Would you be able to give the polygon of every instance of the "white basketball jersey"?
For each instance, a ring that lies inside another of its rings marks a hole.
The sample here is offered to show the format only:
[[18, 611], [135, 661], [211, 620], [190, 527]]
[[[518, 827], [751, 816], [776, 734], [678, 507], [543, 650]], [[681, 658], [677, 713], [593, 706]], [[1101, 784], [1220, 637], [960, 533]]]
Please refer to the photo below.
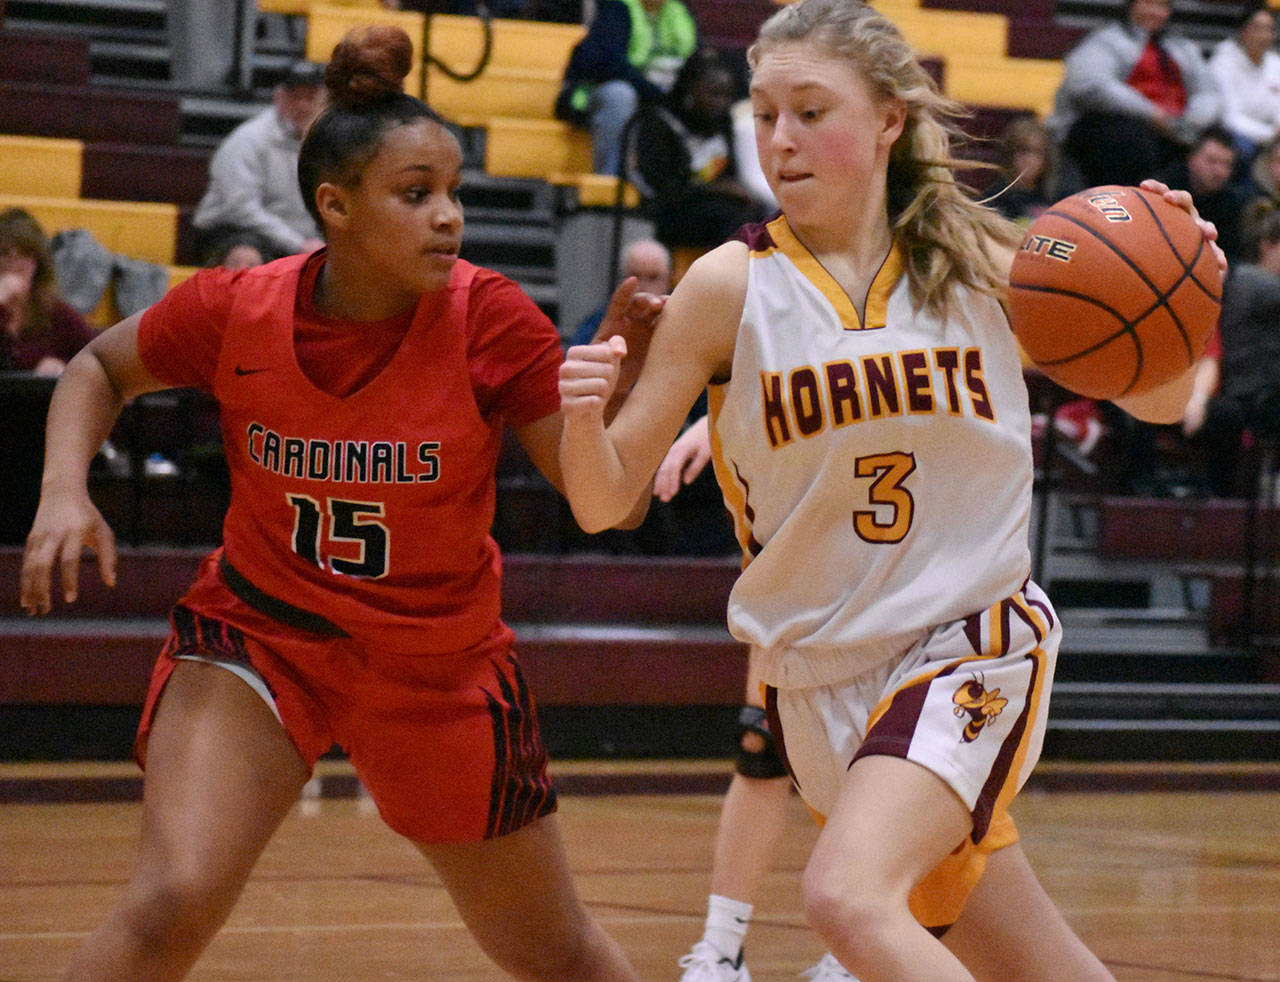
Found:
[[900, 253], [895, 246], [869, 289], [864, 325], [846, 294], [780, 218], [749, 230], [749, 277], [730, 380], [709, 393], [715, 467], [744, 550], [745, 568], [729, 599], [728, 624], [735, 637], [764, 649], [764, 681], [781, 687], [838, 681], [898, 654], [923, 631], [983, 609], [1016, 592], [1029, 575], [1028, 527], [1033, 479], [1028, 400], [1018, 352], [1003, 310], [995, 299], [965, 290], [952, 299], [946, 320], [913, 307]]

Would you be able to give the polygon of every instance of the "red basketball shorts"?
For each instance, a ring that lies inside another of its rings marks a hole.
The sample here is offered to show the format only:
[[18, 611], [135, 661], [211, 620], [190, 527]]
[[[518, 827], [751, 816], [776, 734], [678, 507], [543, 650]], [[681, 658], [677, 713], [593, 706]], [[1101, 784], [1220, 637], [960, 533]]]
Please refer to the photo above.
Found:
[[199, 613], [180, 604], [171, 613], [171, 632], [155, 666], [135, 746], [138, 760], [145, 766], [145, 744], [163, 687], [180, 658], [196, 658], [221, 664], [247, 680], [266, 699], [309, 768], [336, 743], [344, 750], [388, 826], [412, 840], [427, 843], [476, 841], [506, 834], [556, 810], [556, 795], [546, 772], [547, 757], [537, 723], [535, 704], [510, 646], [511, 632], [501, 623], [490, 638], [470, 650], [454, 654], [409, 657], [379, 653], [349, 638], [317, 638], [252, 610], [228, 591], [220, 608]]

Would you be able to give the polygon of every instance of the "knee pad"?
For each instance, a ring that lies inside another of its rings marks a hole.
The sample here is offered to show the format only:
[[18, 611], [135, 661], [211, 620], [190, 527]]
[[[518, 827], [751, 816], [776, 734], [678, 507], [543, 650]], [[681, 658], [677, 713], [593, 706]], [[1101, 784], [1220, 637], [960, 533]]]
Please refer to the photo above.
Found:
[[[768, 727], [767, 717], [764, 708], [748, 705], [740, 709], [737, 734], [738, 740], [735, 755], [735, 771], [746, 777], [760, 779], [780, 778], [789, 776], [778, 754], [774, 737]], [[752, 736], [759, 739], [750, 740]]]

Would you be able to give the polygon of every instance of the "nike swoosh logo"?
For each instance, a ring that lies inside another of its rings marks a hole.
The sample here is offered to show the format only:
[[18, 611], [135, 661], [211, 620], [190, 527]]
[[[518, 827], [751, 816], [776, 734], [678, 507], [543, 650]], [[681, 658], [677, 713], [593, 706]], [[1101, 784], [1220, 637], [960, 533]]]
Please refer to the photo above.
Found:
[[236, 376], [246, 376], [269, 370], [269, 368], [244, 368], [237, 364], [234, 369]]

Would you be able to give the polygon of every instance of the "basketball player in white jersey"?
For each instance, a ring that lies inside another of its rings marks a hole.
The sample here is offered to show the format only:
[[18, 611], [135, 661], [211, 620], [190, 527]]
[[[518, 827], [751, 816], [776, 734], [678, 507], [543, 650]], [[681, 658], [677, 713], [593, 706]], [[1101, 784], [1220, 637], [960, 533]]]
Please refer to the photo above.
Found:
[[[1107, 980], [1112, 975], [1074, 934], [1030, 871], [1007, 808], [1040, 754], [1060, 627], [1046, 596], [1029, 579], [1028, 525], [1032, 479], [1029, 414], [1019, 355], [999, 299], [1021, 231], [965, 196], [955, 181], [950, 145], [957, 108], [940, 95], [892, 23], [858, 0], [802, 0], [770, 17], [749, 55], [760, 161], [783, 214], [695, 262], [669, 300], [636, 386], [607, 430], [601, 412], [615, 385], [621, 340], [570, 349], [560, 374], [565, 427], [560, 454], [569, 498], [579, 523], [590, 532], [615, 524], [643, 493], [701, 388], [711, 384], [711, 433], [717, 472], [748, 561], [728, 603], [733, 635], [757, 647], [771, 729], [800, 794], [825, 821], [802, 880], [806, 916], [845, 968], [864, 980]], [[1192, 380], [1188, 375], [1122, 404], [1139, 418], [1166, 423], [1179, 420]], [[1148, 184], [1191, 212], [1190, 196]]]

